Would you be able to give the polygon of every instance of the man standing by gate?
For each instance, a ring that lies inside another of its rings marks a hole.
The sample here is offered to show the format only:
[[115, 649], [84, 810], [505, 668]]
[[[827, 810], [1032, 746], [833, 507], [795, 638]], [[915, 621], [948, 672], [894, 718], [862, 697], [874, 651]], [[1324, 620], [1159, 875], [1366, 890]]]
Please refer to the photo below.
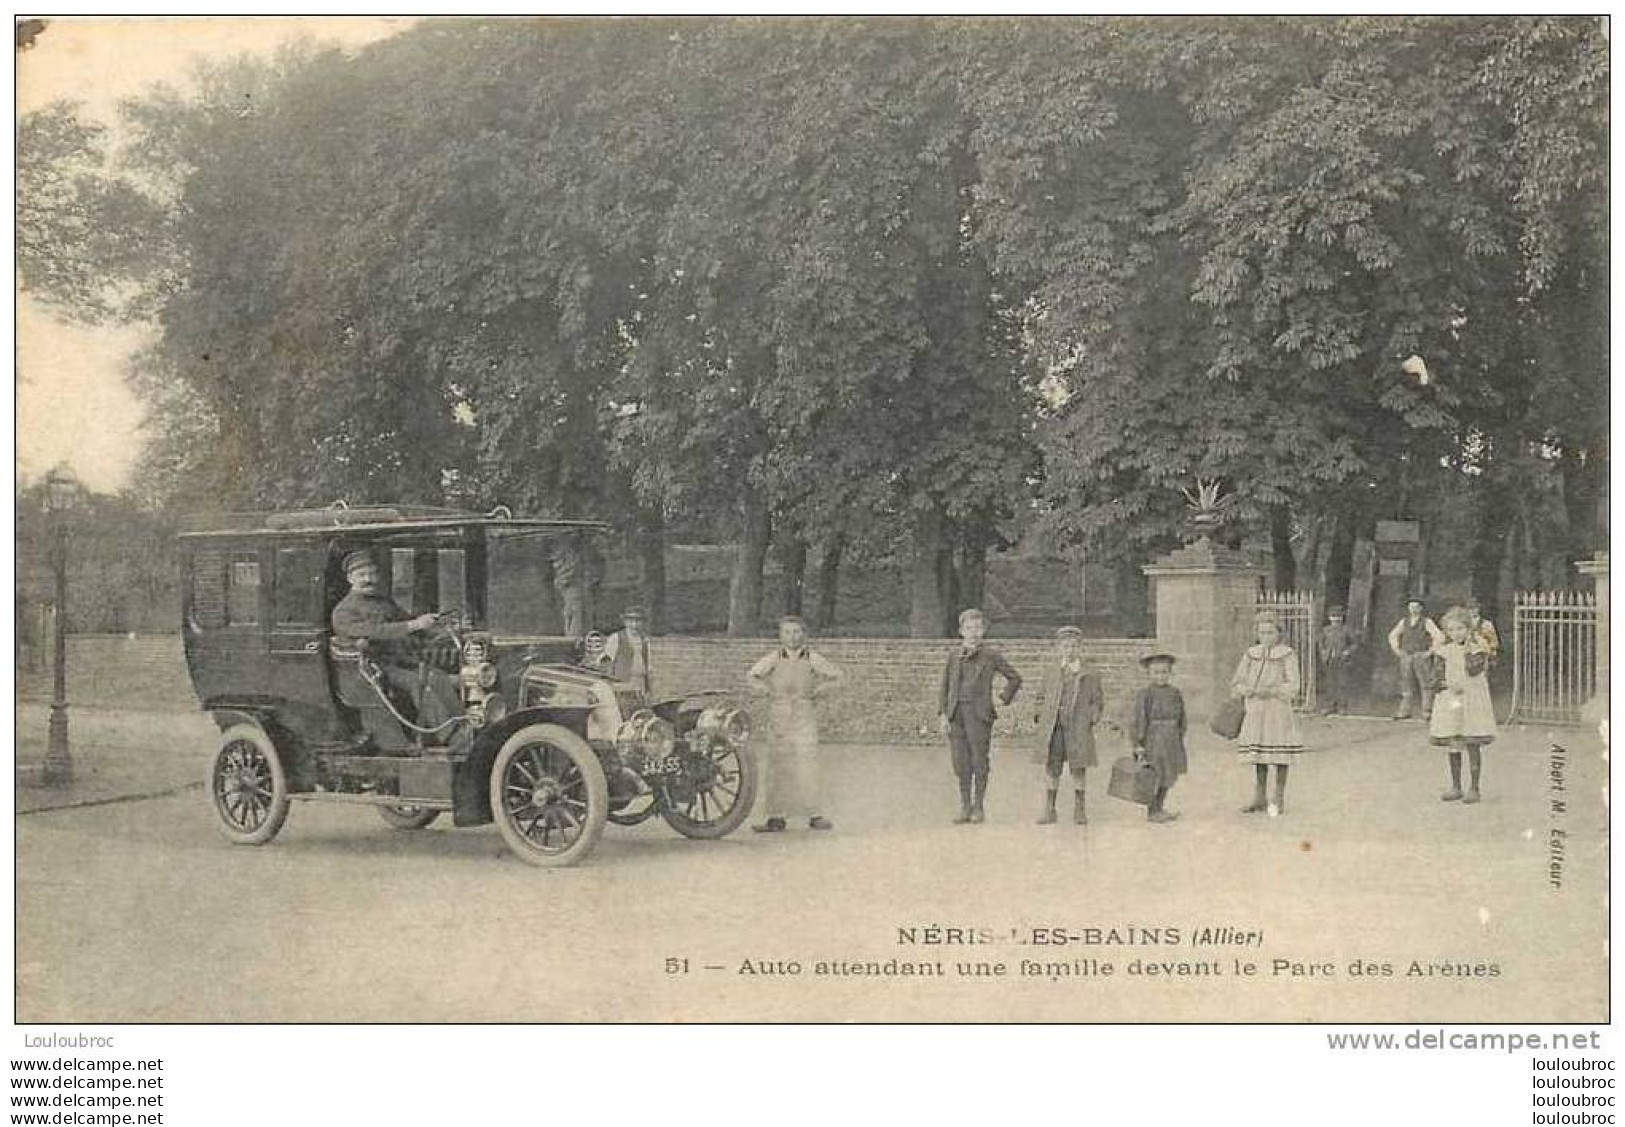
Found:
[[1400, 706], [1393, 718], [1400, 721], [1413, 715], [1413, 702], [1420, 693], [1421, 717], [1426, 720], [1431, 714], [1434, 678], [1430, 651], [1435, 641], [1444, 641], [1444, 636], [1436, 624], [1426, 615], [1424, 602], [1416, 597], [1408, 600], [1406, 616], [1396, 623], [1388, 635], [1388, 645], [1399, 661], [1401, 692]]

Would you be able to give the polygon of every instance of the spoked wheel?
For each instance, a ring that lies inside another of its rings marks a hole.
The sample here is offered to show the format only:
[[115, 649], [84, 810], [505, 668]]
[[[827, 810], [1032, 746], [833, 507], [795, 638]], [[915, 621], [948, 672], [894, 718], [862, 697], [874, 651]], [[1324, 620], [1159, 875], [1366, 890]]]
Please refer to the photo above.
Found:
[[384, 821], [397, 830], [411, 831], [425, 828], [431, 824], [439, 817], [440, 811], [409, 804], [402, 804], [393, 806], [380, 806], [376, 808]]
[[220, 831], [230, 841], [237, 844], [260, 845], [270, 842], [281, 829], [289, 813], [290, 801], [284, 766], [274, 744], [261, 728], [247, 723], [232, 726], [224, 731], [210, 765], [207, 786]]
[[693, 746], [684, 754], [685, 770], [682, 779], [668, 785], [662, 816], [679, 833], [690, 838], [714, 839], [723, 837], [734, 831], [747, 817], [755, 799], [758, 775], [758, 765], [753, 751], [746, 745], [714, 740], [707, 745]]
[[536, 723], [520, 729], [508, 738], [496, 755], [490, 778], [490, 798], [493, 817], [508, 846], [522, 859], [537, 866], [558, 867], [574, 864], [591, 852], [603, 831], [608, 809], [608, 789], [602, 767], [587, 741], [562, 726]]

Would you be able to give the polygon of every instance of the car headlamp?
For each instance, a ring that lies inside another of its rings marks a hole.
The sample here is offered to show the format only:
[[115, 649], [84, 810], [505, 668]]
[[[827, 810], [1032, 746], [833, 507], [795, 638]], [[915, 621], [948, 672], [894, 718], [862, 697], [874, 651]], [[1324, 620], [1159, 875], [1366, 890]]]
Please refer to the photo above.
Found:
[[750, 716], [744, 710], [724, 705], [715, 705], [705, 709], [697, 719], [695, 729], [700, 735], [734, 744], [743, 743], [749, 736], [751, 728]]

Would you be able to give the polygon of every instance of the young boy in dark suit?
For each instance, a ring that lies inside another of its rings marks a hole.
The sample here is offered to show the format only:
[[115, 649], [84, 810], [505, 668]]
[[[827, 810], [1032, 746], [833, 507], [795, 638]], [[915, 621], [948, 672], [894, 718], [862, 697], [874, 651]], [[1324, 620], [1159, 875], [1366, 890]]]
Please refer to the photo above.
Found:
[[1007, 706], [1016, 698], [1022, 679], [997, 649], [984, 643], [986, 624], [982, 611], [973, 608], [963, 611], [958, 619], [962, 643], [949, 652], [939, 688], [939, 722], [941, 730], [948, 736], [954, 770], [959, 784], [961, 808], [954, 824], [981, 823], [985, 818], [983, 804], [987, 787], [992, 726], [996, 714], [992, 699], [992, 685], [995, 672], [1005, 681], [1001, 702]]

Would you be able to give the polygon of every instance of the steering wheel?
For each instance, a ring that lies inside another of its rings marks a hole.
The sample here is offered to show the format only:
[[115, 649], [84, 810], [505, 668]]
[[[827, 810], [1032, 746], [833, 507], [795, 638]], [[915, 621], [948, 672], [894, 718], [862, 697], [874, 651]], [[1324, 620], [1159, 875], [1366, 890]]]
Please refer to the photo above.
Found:
[[453, 673], [460, 664], [464, 644], [456, 625], [461, 617], [455, 612], [440, 612], [435, 615], [436, 624], [422, 634], [419, 649], [421, 662]]

